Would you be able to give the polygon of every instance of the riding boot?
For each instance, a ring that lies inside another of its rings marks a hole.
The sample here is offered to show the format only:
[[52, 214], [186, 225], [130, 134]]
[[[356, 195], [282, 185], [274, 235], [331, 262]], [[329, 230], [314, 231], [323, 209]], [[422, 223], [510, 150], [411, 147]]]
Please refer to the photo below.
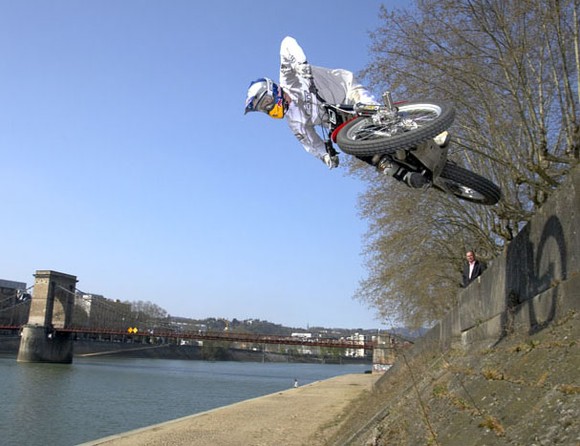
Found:
[[430, 184], [429, 180], [423, 175], [419, 173], [410, 171], [392, 160], [387, 156], [383, 156], [377, 165], [377, 169], [383, 174], [391, 176], [401, 182], [412, 188], [422, 189]]

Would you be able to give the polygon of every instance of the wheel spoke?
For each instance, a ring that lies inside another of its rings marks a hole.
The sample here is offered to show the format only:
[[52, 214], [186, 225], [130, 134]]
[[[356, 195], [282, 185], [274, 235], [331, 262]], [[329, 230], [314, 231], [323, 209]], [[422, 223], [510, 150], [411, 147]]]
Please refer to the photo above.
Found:
[[369, 119], [362, 120], [358, 125], [353, 126], [349, 133], [349, 137], [353, 140], [368, 140], [388, 137], [408, 131], [412, 131], [423, 126], [427, 125], [432, 121], [438, 117], [437, 113], [431, 110], [413, 110], [401, 113], [401, 119], [397, 122], [389, 122], [382, 125], [378, 125]]
[[375, 115], [356, 118], [345, 125], [337, 135], [337, 143], [343, 152], [356, 156], [364, 156], [393, 153], [398, 150], [413, 148], [419, 143], [434, 137], [449, 127], [453, 121], [455, 114], [453, 107], [445, 103], [435, 104], [427, 102], [408, 102], [399, 106], [395, 117], [389, 114], [379, 112]]
[[486, 205], [492, 205], [497, 203], [501, 197], [501, 190], [492, 182], [481, 176], [463, 168], [453, 164], [447, 163], [444, 168], [438, 180], [444, 190], [462, 199], [476, 203]]

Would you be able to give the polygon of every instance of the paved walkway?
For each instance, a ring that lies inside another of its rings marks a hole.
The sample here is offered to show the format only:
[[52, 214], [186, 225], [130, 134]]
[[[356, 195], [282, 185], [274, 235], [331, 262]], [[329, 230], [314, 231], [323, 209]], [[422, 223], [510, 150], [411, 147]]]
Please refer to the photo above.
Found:
[[98, 445], [111, 446], [205, 446], [209, 445], [224, 446], [260, 446], [283, 445], [287, 446], [320, 445], [334, 432], [345, 418], [345, 409], [349, 402], [355, 399], [365, 391], [370, 390], [380, 375], [362, 374], [352, 374], [341, 376], [258, 398], [172, 421], [86, 443], [81, 446], [94, 446]]

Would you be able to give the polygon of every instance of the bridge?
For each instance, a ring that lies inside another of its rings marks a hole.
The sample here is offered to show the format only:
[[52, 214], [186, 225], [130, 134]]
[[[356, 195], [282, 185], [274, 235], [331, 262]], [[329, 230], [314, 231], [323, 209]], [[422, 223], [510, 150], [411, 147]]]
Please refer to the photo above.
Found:
[[[372, 351], [374, 359], [380, 364], [392, 364], [395, 339], [387, 334], [375, 337], [372, 341], [364, 337], [353, 339], [343, 338], [287, 336], [238, 332], [234, 330], [208, 331], [182, 321], [178, 322], [166, 317], [152, 317], [142, 311], [133, 311], [131, 304], [104, 298], [103, 296], [83, 292], [77, 289], [75, 276], [49, 270], [36, 270], [33, 295], [26, 294], [28, 290], [21, 290], [5, 300], [11, 300], [6, 306], [0, 301], [0, 331], [21, 334], [18, 362], [47, 362], [72, 363], [74, 340], [81, 339], [120, 342], [135, 342], [151, 344], [183, 344], [190, 341], [236, 343], [247, 349], [269, 345], [278, 345], [340, 349], [355, 351]], [[24, 310], [29, 311], [24, 321]]]
[[[342, 349], [355, 349], [374, 350], [376, 342], [365, 340], [357, 340], [338, 338], [327, 338], [323, 337], [311, 338], [292, 336], [285, 336], [232, 332], [214, 332], [208, 331], [204, 332], [172, 331], [140, 331], [136, 328], [130, 328], [126, 331], [121, 331], [102, 329], [72, 328], [56, 328], [51, 331], [55, 335], [71, 334], [74, 338], [94, 338], [115, 340], [140, 338], [143, 342], [166, 343], [170, 342], [177, 343], [184, 340], [224, 342], [250, 344], [266, 344], [296, 346], [306, 346]], [[0, 325], [0, 331], [10, 331], [17, 334], [25, 327], [16, 325]]]

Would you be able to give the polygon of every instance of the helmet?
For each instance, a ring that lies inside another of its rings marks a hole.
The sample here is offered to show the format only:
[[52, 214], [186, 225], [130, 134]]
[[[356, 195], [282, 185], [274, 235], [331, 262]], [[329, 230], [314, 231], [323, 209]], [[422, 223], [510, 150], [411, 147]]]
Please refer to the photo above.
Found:
[[281, 119], [284, 115], [288, 108], [288, 103], [284, 98], [283, 89], [269, 78], [261, 78], [252, 82], [248, 89], [246, 102], [245, 113], [256, 111], [260, 111], [266, 113], [271, 117]]

